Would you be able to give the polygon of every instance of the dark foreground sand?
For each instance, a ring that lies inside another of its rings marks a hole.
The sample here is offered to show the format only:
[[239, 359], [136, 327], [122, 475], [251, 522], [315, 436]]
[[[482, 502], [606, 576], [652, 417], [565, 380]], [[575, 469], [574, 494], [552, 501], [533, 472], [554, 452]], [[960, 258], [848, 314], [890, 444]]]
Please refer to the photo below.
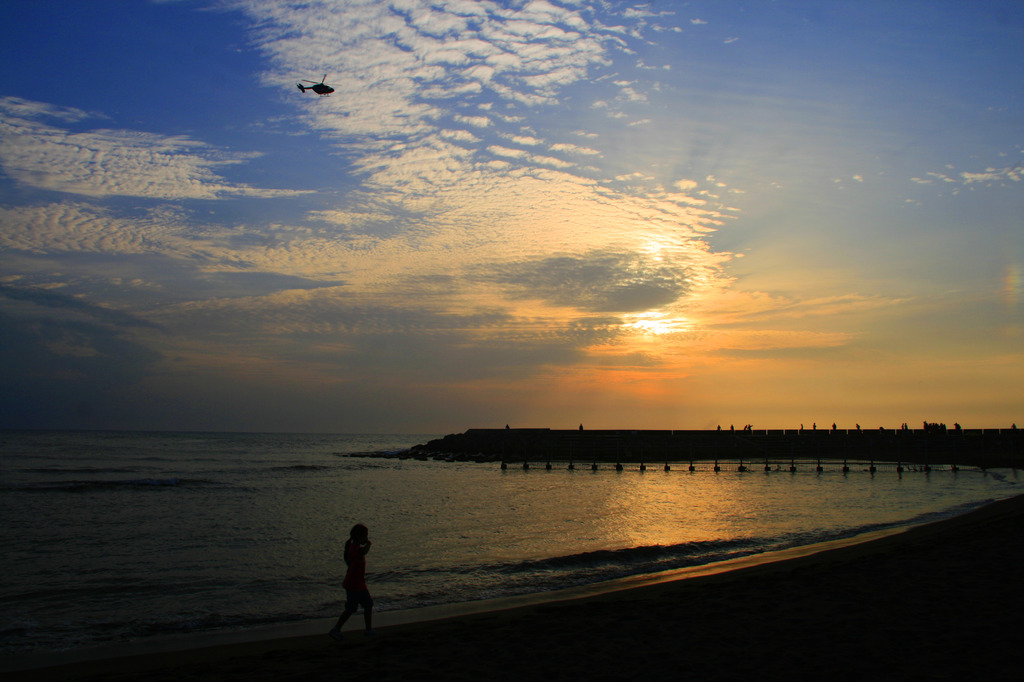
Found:
[[380, 628], [376, 637], [363, 638], [354, 619], [345, 642], [337, 645], [325, 635], [231, 645], [191, 651], [92, 662], [15, 674], [9, 679], [56, 680], [525, 680], [617, 680], [621, 679], [744, 680], [787, 678], [794, 680], [1023, 680], [1021, 580], [1024, 575], [1024, 500], [1023, 496], [988, 505], [977, 512], [875, 541], [757, 567], [580, 599], [425, 623]]

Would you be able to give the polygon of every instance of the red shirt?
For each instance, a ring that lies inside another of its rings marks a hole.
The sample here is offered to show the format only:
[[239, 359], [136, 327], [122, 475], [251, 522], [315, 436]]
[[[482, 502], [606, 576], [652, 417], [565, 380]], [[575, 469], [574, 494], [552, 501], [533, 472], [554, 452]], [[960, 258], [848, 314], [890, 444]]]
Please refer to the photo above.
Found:
[[366, 562], [364, 548], [353, 543], [350, 543], [345, 553], [348, 566], [347, 570], [342, 586], [346, 589], [355, 591], [367, 589], [365, 578]]

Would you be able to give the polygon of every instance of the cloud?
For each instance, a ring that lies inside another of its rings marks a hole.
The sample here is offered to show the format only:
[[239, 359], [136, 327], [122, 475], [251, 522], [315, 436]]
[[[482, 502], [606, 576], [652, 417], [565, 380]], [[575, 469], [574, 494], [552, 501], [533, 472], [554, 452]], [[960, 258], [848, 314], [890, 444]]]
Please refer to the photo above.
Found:
[[[200, 376], [271, 377], [287, 385], [354, 380], [444, 382], [534, 375], [554, 365], [602, 364], [658, 366], [663, 350], [633, 348], [630, 339], [669, 329], [681, 334], [684, 311], [731, 282], [721, 267], [732, 255], [713, 251], [706, 237], [730, 216], [692, 181], [676, 181], [641, 163], [619, 168], [610, 154], [626, 135], [641, 134], [622, 117], [566, 125], [586, 101], [647, 106], [636, 84], [614, 74], [637, 63], [629, 48], [657, 18], [646, 12], [607, 13], [614, 7], [532, 2], [508, 7], [480, 2], [303, 3], [241, 0], [227, 4], [242, 10], [253, 25], [252, 39], [272, 64], [262, 81], [287, 86], [299, 121], [323, 138], [322, 152], [338, 151], [341, 177], [325, 176], [346, 191], [321, 193], [290, 217], [220, 224], [180, 208], [122, 209], [117, 202], [55, 202], [18, 208], [0, 207], [0, 246], [12, 254], [6, 273], [27, 263], [41, 269], [17, 282], [21, 290], [51, 286], [41, 268], [64, 268], [61, 295], [114, 311], [122, 306], [147, 325], [123, 326], [175, 376], [186, 370]], [[225, 152], [194, 138], [88, 127], [97, 119], [87, 112], [18, 101], [4, 109], [4, 125], [13, 126], [0, 157], [8, 173], [23, 183], [97, 199], [119, 195], [171, 201], [239, 196], [291, 196], [293, 192], [246, 187], [225, 180], [226, 168], [251, 161], [255, 155]], [[337, 91], [330, 98], [299, 98], [290, 80], [314, 66]]]
[[628, 81], [615, 81], [615, 85], [619, 86], [620, 90], [618, 98], [623, 101], [634, 103], [645, 103], [649, 101], [648, 97], [635, 89], [635, 83]]
[[[1024, 181], [1024, 169], [1020, 163], [1013, 166], [1003, 167], [988, 167], [981, 171], [963, 171], [958, 173], [931, 171], [927, 172], [925, 177], [912, 177], [911, 181], [917, 184], [927, 185], [936, 182], [966, 186], [977, 184], [992, 185], [1004, 185]], [[952, 167], [947, 166], [948, 171], [953, 171]]]
[[456, 122], [480, 128], [485, 128], [491, 125], [491, 121], [489, 118], [482, 116], [474, 116], [456, 115], [454, 118]]
[[85, 318], [115, 325], [121, 327], [147, 327], [159, 329], [159, 326], [126, 312], [105, 307], [56, 292], [37, 288], [22, 288], [0, 284], [0, 297], [13, 301], [27, 302], [39, 307], [60, 310]]
[[93, 304], [56, 292], [0, 285], [0, 373], [4, 378], [4, 389], [0, 394], [0, 412], [4, 424], [21, 428], [66, 428], [71, 424], [85, 426], [95, 410], [119, 402], [130, 412], [136, 401], [133, 394], [162, 361], [162, 355], [134, 337], [159, 330], [157, 326], [128, 313]]
[[71, 123], [94, 118], [103, 118], [102, 114], [89, 112], [73, 107], [61, 107], [42, 102], [32, 101], [17, 97], [0, 97], [0, 110], [6, 115], [21, 119], [29, 119], [52, 118], [67, 123]]
[[[164, 279], [161, 273], [166, 271], [176, 277], [193, 278], [220, 272], [261, 272], [335, 283], [342, 275], [338, 265], [353, 253], [365, 252], [366, 243], [357, 236], [350, 238], [305, 227], [273, 226], [269, 228], [205, 226], [201, 228], [191, 223], [187, 213], [156, 209], [137, 215], [123, 215], [111, 209], [81, 204], [62, 203], [12, 208], [0, 207], [0, 221], [5, 227], [0, 233], [0, 248], [10, 253], [24, 253], [30, 257], [65, 258], [76, 255], [81, 268], [93, 274], [107, 273], [111, 276], [146, 277], [151, 281]], [[365, 213], [324, 212], [313, 214], [314, 218], [354, 227], [380, 220], [381, 216]], [[146, 263], [150, 258], [165, 259], [157, 268], [135, 267], [134, 262]], [[191, 285], [181, 282], [181, 289], [188, 289]], [[110, 262], [95, 259], [116, 257]]]
[[439, 135], [443, 138], [474, 144], [480, 142], [481, 138], [465, 130], [440, 130]]
[[493, 266], [493, 272], [476, 275], [479, 280], [511, 286], [512, 297], [542, 299], [553, 305], [575, 308], [588, 312], [623, 313], [649, 310], [673, 304], [691, 289], [686, 270], [652, 261], [633, 253], [598, 253], [579, 256], [559, 256]]
[[40, 206], [0, 207], [0, 219], [5, 227], [0, 233], [0, 247], [6, 250], [26, 252], [36, 254], [149, 254], [160, 253], [188, 259], [199, 259], [204, 251], [198, 239], [187, 237], [195, 231], [185, 226], [178, 216], [155, 210], [146, 217], [130, 219], [117, 217], [111, 210], [83, 204], [55, 203]]
[[261, 189], [227, 182], [212, 169], [244, 163], [257, 155], [249, 153], [227, 153], [185, 136], [166, 136], [127, 130], [95, 129], [76, 132], [42, 122], [39, 118], [52, 118], [64, 123], [79, 123], [92, 117], [78, 109], [65, 109], [15, 98], [0, 98], [0, 165], [12, 179], [32, 187], [93, 197], [126, 196], [156, 199], [216, 199], [229, 196], [276, 197], [301, 194], [292, 190]]
[[1024, 178], [1024, 170], [1022, 170], [1021, 165], [1017, 164], [1015, 167], [997, 168], [989, 167], [981, 172], [962, 172], [960, 175], [965, 185], [977, 183], [1001, 183], [1007, 180], [1014, 182], [1021, 182]]
[[517, 135], [507, 135], [506, 138], [515, 143], [526, 146], [537, 146], [543, 144], [543, 141], [533, 136]]
[[577, 155], [596, 156], [603, 154], [600, 150], [584, 147], [569, 143], [558, 143], [550, 146], [550, 150], [556, 152], [564, 152]]

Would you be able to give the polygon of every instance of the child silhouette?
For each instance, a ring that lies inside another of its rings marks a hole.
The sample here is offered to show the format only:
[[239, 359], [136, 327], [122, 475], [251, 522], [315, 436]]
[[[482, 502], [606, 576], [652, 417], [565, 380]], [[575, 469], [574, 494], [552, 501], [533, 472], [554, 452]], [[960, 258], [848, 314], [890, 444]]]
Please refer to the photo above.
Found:
[[365, 632], [367, 636], [372, 635], [372, 613], [373, 601], [365, 581], [366, 555], [373, 544], [368, 537], [368, 528], [361, 523], [354, 525], [344, 546], [343, 557], [347, 566], [346, 574], [342, 584], [346, 591], [346, 603], [344, 609], [335, 626], [328, 634], [337, 641], [342, 640], [341, 629], [350, 617], [362, 606], [364, 614]]

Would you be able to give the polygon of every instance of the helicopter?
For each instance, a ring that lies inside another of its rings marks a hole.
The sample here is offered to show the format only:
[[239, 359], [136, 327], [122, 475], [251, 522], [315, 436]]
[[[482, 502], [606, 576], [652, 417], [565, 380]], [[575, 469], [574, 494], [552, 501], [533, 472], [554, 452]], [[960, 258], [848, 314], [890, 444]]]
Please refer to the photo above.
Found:
[[334, 88], [327, 86], [324, 82], [327, 78], [325, 73], [322, 81], [318, 82], [303, 80], [302, 82], [314, 84], [310, 86], [304, 86], [300, 83], [296, 86], [303, 92], [310, 90], [321, 96], [327, 96], [334, 92]]

